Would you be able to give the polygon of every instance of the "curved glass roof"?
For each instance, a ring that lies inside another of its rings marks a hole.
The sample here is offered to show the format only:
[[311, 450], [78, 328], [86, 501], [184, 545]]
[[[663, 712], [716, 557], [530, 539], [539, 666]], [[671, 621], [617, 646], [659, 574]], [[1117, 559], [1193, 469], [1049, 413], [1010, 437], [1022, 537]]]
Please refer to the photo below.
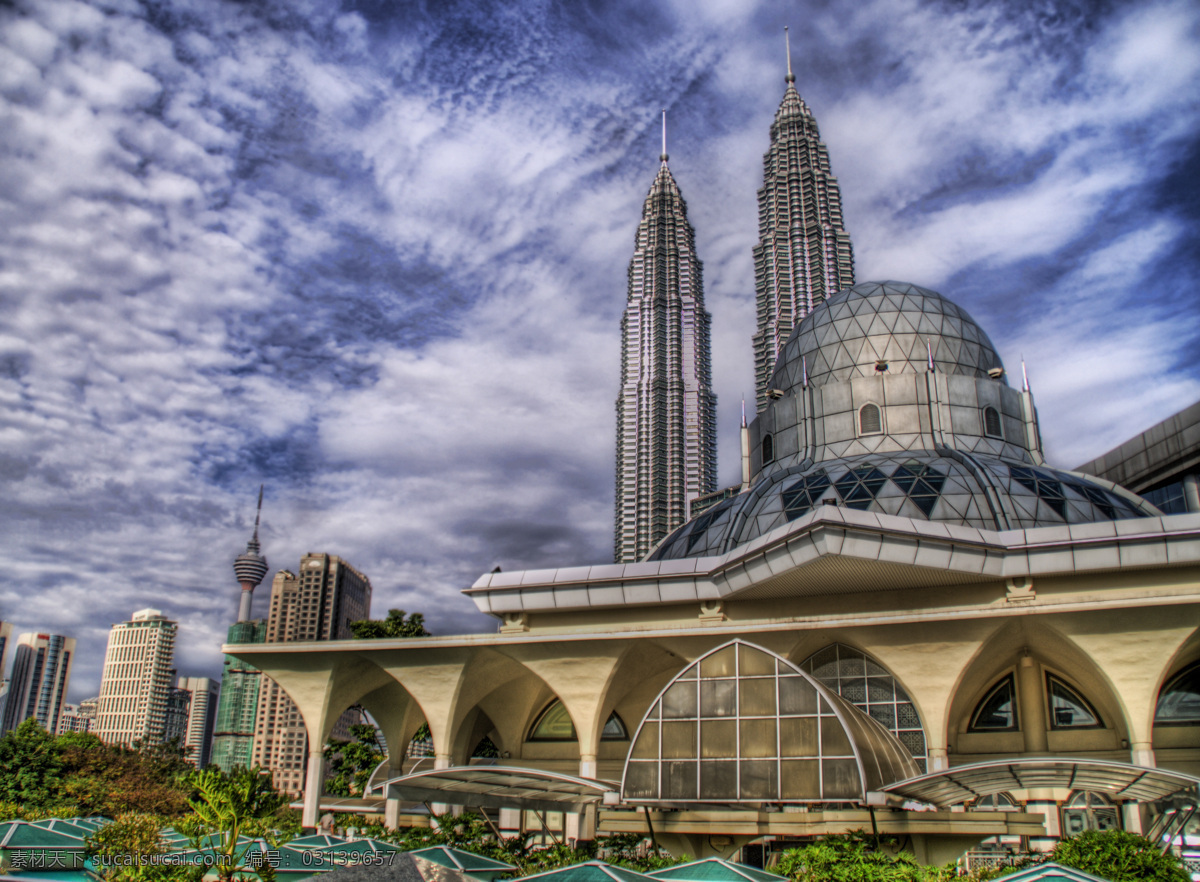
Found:
[[662, 691], [641, 722], [626, 763], [621, 794], [626, 802], [657, 804], [745, 804], [827, 802], [865, 802], [867, 792], [920, 771], [907, 749], [882, 724], [853, 706], [808, 673], [772, 652], [737, 639], [705, 654], [678, 674]]
[[1111, 483], [1080, 474], [989, 457], [961, 453], [920, 450], [842, 458], [816, 463], [809, 461], [764, 476], [752, 489], [722, 502], [677, 529], [648, 557], [649, 561], [719, 555], [813, 511], [819, 505], [830, 504], [883, 514], [997, 530], [1156, 516], [1158, 512], [1143, 499]]

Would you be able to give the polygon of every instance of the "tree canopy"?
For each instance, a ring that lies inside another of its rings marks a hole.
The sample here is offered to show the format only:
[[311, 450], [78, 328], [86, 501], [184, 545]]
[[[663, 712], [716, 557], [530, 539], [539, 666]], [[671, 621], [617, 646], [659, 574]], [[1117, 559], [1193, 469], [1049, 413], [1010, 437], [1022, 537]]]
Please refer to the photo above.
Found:
[[385, 620], [363, 620], [352, 622], [350, 626], [354, 639], [406, 638], [431, 636], [424, 626], [423, 614], [419, 613], [408, 614], [402, 609], [390, 609]]

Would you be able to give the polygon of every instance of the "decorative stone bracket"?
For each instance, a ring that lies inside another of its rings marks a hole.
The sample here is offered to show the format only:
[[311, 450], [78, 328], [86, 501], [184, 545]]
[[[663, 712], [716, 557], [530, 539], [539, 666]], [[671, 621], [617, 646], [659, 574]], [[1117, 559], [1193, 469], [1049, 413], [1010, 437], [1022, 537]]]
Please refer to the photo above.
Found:
[[1036, 595], [1032, 578], [1028, 576], [1016, 577], [1007, 579], [1005, 583], [1007, 591], [1006, 602], [1018, 602], [1036, 600]]
[[529, 631], [527, 612], [510, 612], [504, 614], [503, 623], [500, 628], [500, 633], [520, 633]]
[[702, 625], [708, 625], [719, 624], [727, 619], [723, 611], [723, 600], [701, 602], [699, 620]]

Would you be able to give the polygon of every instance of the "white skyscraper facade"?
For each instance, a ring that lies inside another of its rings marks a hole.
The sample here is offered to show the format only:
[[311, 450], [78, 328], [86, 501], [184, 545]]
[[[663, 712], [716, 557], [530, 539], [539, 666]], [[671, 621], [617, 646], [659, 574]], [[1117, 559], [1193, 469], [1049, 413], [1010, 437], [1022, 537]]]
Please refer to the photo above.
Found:
[[768, 403], [768, 385], [779, 351], [804, 316], [835, 293], [854, 284], [852, 244], [844, 226], [839, 185], [831, 170], [826, 145], [821, 141], [815, 119], [795, 87], [789, 57], [785, 94], [770, 129], [771, 144], [763, 159], [764, 168], [763, 187], [758, 191], [759, 239], [753, 250], [757, 311], [757, 331], [753, 337], [757, 411], [762, 412]]
[[173, 656], [177, 625], [158, 610], [144, 609], [134, 613], [129, 621], [115, 624], [111, 630], [104, 665], [96, 721], [92, 731], [103, 741], [116, 744], [154, 744], [162, 741], [165, 733], [168, 701], [174, 683]]
[[42, 727], [53, 734], [57, 731], [62, 710], [65, 704], [71, 669], [75, 652], [75, 639], [59, 635], [36, 633], [21, 634], [14, 648], [12, 671], [0, 731], [10, 731], [29, 718], [36, 718]]
[[688, 501], [716, 489], [716, 397], [711, 387], [710, 316], [704, 309], [702, 267], [695, 248], [695, 233], [687, 218], [686, 204], [669, 169], [664, 146], [662, 165], [646, 198], [628, 272], [627, 306], [622, 319], [621, 389], [616, 404], [617, 419], [615, 561], [628, 562], [643, 559], [659, 541], [688, 518]]

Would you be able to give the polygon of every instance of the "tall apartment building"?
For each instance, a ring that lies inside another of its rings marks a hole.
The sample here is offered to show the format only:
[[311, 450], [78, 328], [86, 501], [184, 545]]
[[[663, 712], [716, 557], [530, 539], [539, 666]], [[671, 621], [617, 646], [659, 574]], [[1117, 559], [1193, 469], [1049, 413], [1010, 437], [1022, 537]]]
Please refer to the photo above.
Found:
[[114, 625], [110, 634], [104, 665], [94, 733], [105, 742], [124, 745], [160, 743], [164, 737], [167, 720], [168, 701], [174, 678], [172, 665], [177, 625], [155, 609], [143, 609], [134, 613], [129, 621]]
[[716, 397], [711, 388], [710, 317], [704, 307], [702, 265], [695, 251], [695, 232], [688, 220], [686, 204], [667, 164], [664, 115], [664, 135], [660, 169], [645, 200], [628, 271], [627, 304], [621, 323], [622, 343], [621, 387], [617, 400], [616, 500], [614, 558], [618, 563], [641, 560], [663, 538], [688, 518], [688, 501], [716, 490]]
[[785, 93], [770, 129], [770, 146], [763, 159], [763, 187], [758, 191], [759, 239], [753, 250], [758, 328], [752, 339], [755, 360], [757, 409], [761, 413], [768, 403], [768, 385], [779, 351], [804, 316], [839, 290], [854, 285], [853, 256], [849, 234], [845, 231], [838, 182], [831, 172], [827, 148], [820, 138], [815, 118], [795, 88], [789, 49]]
[[76, 643], [75, 639], [59, 635], [36, 633], [21, 634], [15, 646], [13, 663], [0, 731], [7, 732], [15, 728], [26, 719], [36, 718], [43, 728], [52, 733], [57, 732], [62, 709], [65, 702]]
[[[349, 626], [351, 622], [368, 618], [370, 613], [371, 586], [368, 578], [341, 558], [327, 554], [311, 553], [302, 557], [297, 573], [279, 571], [273, 579], [265, 642], [315, 641], [348, 639], [352, 636]], [[259, 694], [252, 763], [271, 770], [274, 785], [279, 789], [294, 794], [303, 790], [308, 758], [307, 732], [298, 710], [285, 691], [269, 678], [263, 678]], [[331, 737], [347, 738], [349, 725], [359, 721], [358, 713], [349, 710], [336, 723]]]
[[6, 670], [8, 645], [11, 639], [12, 627], [11, 623], [0, 620], [0, 680], [5, 679], [4, 675]]
[[71, 704], [64, 704], [56, 734], [63, 734], [69, 732], [90, 732], [94, 726], [96, 707], [98, 699], [92, 698], [84, 701], [77, 705]]
[[[261, 676], [258, 670], [231, 656], [225, 656], [212, 738], [211, 761], [227, 773], [237, 766], [251, 767]], [[262, 643], [266, 633], [266, 621], [251, 619], [253, 592], [268, 571], [268, 561], [261, 553], [259, 538], [263, 490], [260, 486], [254, 532], [244, 552], [234, 559], [233, 568], [241, 589], [238, 619], [227, 631], [227, 644]]]
[[186, 750], [188, 759], [201, 769], [209, 765], [216, 718], [220, 688], [216, 681], [205, 677], [179, 677], [176, 682], [176, 691], [188, 693], [187, 712], [180, 741], [181, 746]]

